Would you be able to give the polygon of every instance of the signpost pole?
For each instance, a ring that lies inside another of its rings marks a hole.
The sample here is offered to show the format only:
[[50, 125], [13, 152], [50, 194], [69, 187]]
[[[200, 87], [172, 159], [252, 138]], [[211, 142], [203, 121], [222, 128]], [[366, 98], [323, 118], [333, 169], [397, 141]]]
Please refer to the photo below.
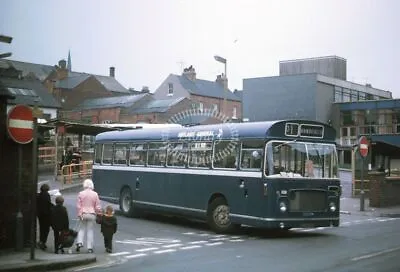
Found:
[[37, 101], [35, 98], [35, 107], [33, 113], [33, 129], [32, 162], [32, 202], [31, 209], [32, 207], [31, 238], [30, 259], [33, 260], [35, 259], [36, 234], [36, 202], [37, 194], [38, 172], [38, 159], [37, 161], [38, 155], [38, 135], [37, 131], [38, 129], [37, 122], [37, 118], [40, 117], [40, 113], [37, 107]]
[[24, 242], [23, 235], [24, 233], [23, 228], [23, 224], [22, 201], [22, 153], [23, 155], [22, 149], [22, 145], [18, 143], [18, 170], [17, 191], [17, 199], [18, 207], [16, 217], [16, 250], [19, 251], [23, 249], [23, 240]]
[[361, 157], [361, 173], [360, 190], [360, 211], [364, 211], [365, 198], [364, 185], [364, 157]]
[[361, 136], [359, 139], [359, 152], [361, 159], [361, 172], [360, 191], [360, 211], [364, 211], [365, 201], [364, 182], [364, 170], [365, 158], [367, 157], [368, 153], [368, 147], [369, 145], [368, 140], [365, 136]]

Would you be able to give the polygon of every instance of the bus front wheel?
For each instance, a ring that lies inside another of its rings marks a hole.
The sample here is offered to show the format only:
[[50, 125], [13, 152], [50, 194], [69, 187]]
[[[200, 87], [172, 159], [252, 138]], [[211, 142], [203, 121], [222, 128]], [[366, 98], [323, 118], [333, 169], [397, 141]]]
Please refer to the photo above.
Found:
[[235, 225], [231, 222], [229, 214], [230, 210], [229, 206], [223, 198], [219, 197], [215, 199], [210, 203], [210, 204], [208, 212], [208, 220], [207, 220], [209, 225], [215, 232], [220, 233], [226, 233], [231, 231], [234, 229]]
[[123, 214], [123, 215], [133, 217], [131, 216], [135, 216], [132, 199], [132, 193], [130, 189], [126, 187], [121, 191], [120, 198], [120, 209]]

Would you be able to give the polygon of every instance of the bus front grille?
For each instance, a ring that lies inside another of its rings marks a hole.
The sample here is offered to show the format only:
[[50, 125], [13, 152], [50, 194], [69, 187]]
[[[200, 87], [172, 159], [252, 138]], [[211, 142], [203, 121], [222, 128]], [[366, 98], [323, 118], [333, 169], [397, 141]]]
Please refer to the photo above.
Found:
[[296, 191], [291, 191], [289, 195], [289, 206], [291, 212], [321, 212], [326, 210], [326, 192], [317, 190], [298, 190]]

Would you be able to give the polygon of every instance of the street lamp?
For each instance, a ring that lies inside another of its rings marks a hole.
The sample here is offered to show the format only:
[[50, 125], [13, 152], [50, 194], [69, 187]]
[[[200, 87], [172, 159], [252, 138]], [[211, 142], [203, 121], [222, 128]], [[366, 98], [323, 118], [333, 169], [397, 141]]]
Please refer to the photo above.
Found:
[[224, 80], [223, 84], [224, 89], [223, 106], [223, 113], [226, 114], [226, 104], [227, 94], [226, 94], [228, 86], [227, 85], [227, 60], [224, 58], [217, 55], [215, 55], [214, 58], [216, 61], [224, 64], [224, 76], [223, 80]]
[[[13, 38], [8, 36], [2, 35], [0, 33], [0, 43], [6, 43], [10, 44], [11, 43]], [[0, 59], [2, 58], [6, 58], [11, 56], [13, 54], [9, 52], [6, 53], [0, 53]]]

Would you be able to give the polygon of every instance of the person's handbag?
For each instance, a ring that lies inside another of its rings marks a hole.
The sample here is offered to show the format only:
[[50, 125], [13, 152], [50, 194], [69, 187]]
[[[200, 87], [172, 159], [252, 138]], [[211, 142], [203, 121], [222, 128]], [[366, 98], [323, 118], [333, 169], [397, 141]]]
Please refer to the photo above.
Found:
[[102, 216], [104, 215], [100, 214], [96, 214], [96, 222], [97, 224], [101, 224], [102, 222]]

